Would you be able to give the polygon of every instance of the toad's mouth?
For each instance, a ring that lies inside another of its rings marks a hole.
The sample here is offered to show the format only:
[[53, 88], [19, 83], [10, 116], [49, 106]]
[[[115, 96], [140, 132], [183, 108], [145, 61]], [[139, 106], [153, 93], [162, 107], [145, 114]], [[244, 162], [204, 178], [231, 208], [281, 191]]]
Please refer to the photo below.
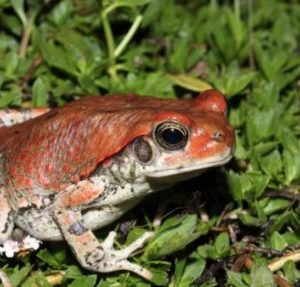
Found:
[[[190, 178], [195, 177], [203, 172], [208, 168], [223, 165], [230, 161], [233, 155], [232, 150], [229, 150], [229, 151], [225, 153], [220, 156], [211, 157], [204, 160], [200, 163], [194, 165], [184, 166], [184, 165], [173, 168], [166, 169], [160, 170], [150, 171], [146, 173], [146, 176], [150, 178], [159, 178], [179, 175], [183, 175], [183, 177], [185, 173], [187, 176], [185, 177]], [[187, 175], [191, 173], [191, 176]]]

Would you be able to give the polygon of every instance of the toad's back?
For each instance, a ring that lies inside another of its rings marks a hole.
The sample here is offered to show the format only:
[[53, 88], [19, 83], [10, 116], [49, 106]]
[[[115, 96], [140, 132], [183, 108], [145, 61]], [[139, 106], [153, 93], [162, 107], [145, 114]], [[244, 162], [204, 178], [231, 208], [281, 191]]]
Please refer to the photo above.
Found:
[[[9, 127], [0, 128], [0, 153], [2, 157], [2, 184], [9, 184], [15, 190], [26, 190], [39, 187], [54, 190], [61, 190], [71, 183], [77, 182], [81, 178], [87, 177], [96, 167], [100, 162], [116, 153], [135, 138], [148, 132], [159, 114], [169, 112], [184, 117], [189, 113], [189, 119], [195, 119], [203, 117], [207, 118], [207, 114], [203, 111], [200, 101], [198, 107], [194, 100], [164, 100], [151, 97], [143, 97], [132, 95], [124, 96], [96, 97], [88, 97], [71, 103], [61, 108], [54, 109], [43, 115], [28, 121]], [[211, 121], [218, 120], [218, 115], [211, 116]]]

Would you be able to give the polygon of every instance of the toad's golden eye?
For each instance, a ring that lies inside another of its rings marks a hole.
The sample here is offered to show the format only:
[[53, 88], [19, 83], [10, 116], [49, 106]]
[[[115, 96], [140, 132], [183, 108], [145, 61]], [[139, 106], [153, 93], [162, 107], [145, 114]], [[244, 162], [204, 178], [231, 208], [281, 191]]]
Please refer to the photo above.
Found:
[[189, 134], [187, 127], [177, 122], [167, 121], [169, 122], [165, 122], [158, 124], [154, 130], [154, 136], [155, 140], [159, 145], [165, 149], [170, 150], [177, 150], [181, 149], [185, 147], [187, 143]]

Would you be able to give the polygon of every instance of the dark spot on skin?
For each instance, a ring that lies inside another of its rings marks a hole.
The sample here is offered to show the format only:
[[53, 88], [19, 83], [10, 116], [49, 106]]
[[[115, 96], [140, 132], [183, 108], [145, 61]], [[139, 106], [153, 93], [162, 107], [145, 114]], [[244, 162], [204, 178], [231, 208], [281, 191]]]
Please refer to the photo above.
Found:
[[92, 252], [87, 252], [85, 255], [85, 259], [89, 258], [91, 256]]
[[84, 233], [88, 231], [88, 229], [79, 222], [74, 222], [76, 223], [71, 224], [68, 229], [68, 231], [70, 234], [78, 236], [83, 234]]
[[9, 212], [7, 216], [7, 219], [4, 226], [3, 231], [2, 229], [1, 233], [6, 233], [11, 225], [12, 221], [12, 217], [10, 216], [12, 216], [12, 212]]
[[145, 164], [150, 162], [152, 158], [153, 154], [152, 149], [149, 143], [142, 138], [137, 138], [139, 139], [135, 140], [133, 147], [133, 151], [135, 156], [140, 162]]
[[26, 212], [31, 211], [29, 210], [33, 207], [31, 205], [27, 205], [29, 206], [19, 208], [18, 210], [18, 214], [22, 215]]
[[91, 252], [87, 252], [84, 257], [85, 262], [90, 266], [94, 266], [95, 267], [99, 266], [100, 262], [103, 260], [105, 253], [103, 252], [103, 248], [100, 246], [98, 246], [95, 251]]
[[19, 134], [20, 132], [21, 131], [18, 130], [14, 131], [14, 134]]
[[55, 199], [56, 194], [50, 194], [48, 197], [49, 200], [52, 201]]
[[103, 252], [103, 247], [99, 246], [98, 245], [96, 249]]

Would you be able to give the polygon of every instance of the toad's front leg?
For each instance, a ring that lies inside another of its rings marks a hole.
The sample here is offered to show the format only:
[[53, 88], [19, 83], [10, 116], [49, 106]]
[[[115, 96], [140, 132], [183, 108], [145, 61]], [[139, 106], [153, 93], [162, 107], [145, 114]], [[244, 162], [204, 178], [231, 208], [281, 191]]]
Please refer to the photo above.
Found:
[[55, 200], [54, 204], [50, 207], [53, 218], [58, 225], [64, 237], [71, 247], [72, 250], [80, 263], [83, 267], [92, 271], [101, 272], [109, 272], [123, 270], [127, 270], [138, 274], [146, 279], [151, 279], [152, 275], [149, 271], [139, 266], [128, 261], [127, 258], [138, 249], [142, 247], [147, 240], [152, 236], [152, 232], [147, 232], [129, 246], [122, 250], [114, 250], [113, 245], [114, 239], [116, 235], [114, 231], [110, 233], [104, 242], [99, 243], [93, 232], [84, 225], [82, 221], [82, 217], [79, 207], [87, 204], [91, 204], [103, 194], [104, 187], [97, 185], [92, 181], [85, 180], [69, 188]]
[[152, 278], [151, 272], [136, 264], [131, 263], [127, 259], [133, 252], [142, 247], [147, 240], [152, 236], [152, 232], [147, 232], [129, 246], [122, 250], [116, 250], [113, 248], [113, 244], [116, 233], [111, 231], [103, 243], [99, 243], [93, 232], [82, 224], [80, 213], [71, 210], [58, 208], [53, 210], [53, 215], [65, 238], [81, 265], [88, 270], [105, 273], [114, 271], [127, 270], [138, 274], [148, 280]]

